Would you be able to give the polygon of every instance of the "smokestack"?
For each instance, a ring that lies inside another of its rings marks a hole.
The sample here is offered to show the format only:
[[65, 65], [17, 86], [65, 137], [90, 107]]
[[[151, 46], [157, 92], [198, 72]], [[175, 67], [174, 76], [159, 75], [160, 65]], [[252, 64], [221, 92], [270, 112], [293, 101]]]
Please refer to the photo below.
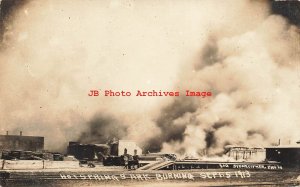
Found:
[[20, 131], [20, 136], [22, 136], [22, 131]]
[[278, 145], [280, 145], [281, 141], [280, 143], [280, 139], [279, 138]]
[[6, 131], [6, 135], [8, 135], [8, 131]]

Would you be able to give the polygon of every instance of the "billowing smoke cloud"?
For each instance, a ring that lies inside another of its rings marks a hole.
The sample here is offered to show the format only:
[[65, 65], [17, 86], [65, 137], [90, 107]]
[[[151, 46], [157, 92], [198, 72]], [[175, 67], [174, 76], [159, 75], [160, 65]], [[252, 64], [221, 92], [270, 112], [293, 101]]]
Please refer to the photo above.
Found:
[[[279, 16], [270, 15], [267, 2], [237, 1], [176, 1], [58, 1], [53, 0], [37, 1], [33, 0], [20, 7], [6, 24], [0, 57], [0, 108], [1, 130], [13, 132], [23, 130], [25, 134], [46, 136], [46, 149], [57, 150], [64, 149], [67, 142], [73, 140], [79, 140], [86, 143], [103, 143], [109, 138], [115, 137], [135, 140], [147, 150], [154, 151], [168, 151], [199, 155], [204, 148], [212, 154], [219, 154], [225, 145], [231, 144], [256, 145], [268, 145], [279, 138], [294, 141], [299, 139], [299, 79], [299, 31]], [[133, 95], [138, 90], [149, 91], [153, 90], [174, 91], [181, 91], [181, 97], [103, 97], [104, 89], [131, 91]], [[201, 98], [184, 97], [185, 89], [200, 91], [213, 91], [213, 97]], [[99, 98], [86, 96], [91, 89], [101, 89]]]
[[[201, 155], [201, 150], [206, 149], [212, 154], [219, 154], [223, 152], [223, 147], [230, 144], [257, 147], [268, 145], [280, 138], [287, 141], [296, 142], [299, 138], [299, 125], [300, 121], [299, 112], [300, 100], [298, 96], [300, 92], [300, 84], [299, 67], [300, 59], [299, 30], [294, 26], [288, 25], [283, 18], [276, 16], [269, 16], [256, 27], [243, 33], [230, 36], [219, 34], [208, 40], [200, 54], [200, 60], [195, 62], [189, 69], [182, 74], [182, 80], [189, 81], [193, 89], [213, 90], [215, 97], [209, 101], [202, 99], [194, 100], [190, 110], [196, 106], [197, 110], [184, 112], [161, 125], [158, 123], [164, 134], [166, 128], [163, 124], [169, 124], [168, 129], [180, 127], [180, 136], [177, 131], [170, 135], [166, 129], [168, 137], [176, 137], [176, 139], [163, 138], [164, 143], [160, 144], [165, 151], [179, 152], [194, 155]], [[180, 83], [180, 87], [184, 87], [184, 81]], [[179, 109], [171, 111], [175, 115]], [[188, 102], [184, 100], [174, 102]]]

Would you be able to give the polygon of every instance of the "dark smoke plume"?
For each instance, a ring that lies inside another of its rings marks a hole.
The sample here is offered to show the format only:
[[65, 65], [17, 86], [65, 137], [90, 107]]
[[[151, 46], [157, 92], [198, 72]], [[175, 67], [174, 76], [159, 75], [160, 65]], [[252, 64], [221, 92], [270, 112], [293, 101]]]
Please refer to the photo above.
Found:
[[91, 121], [87, 123], [87, 129], [81, 134], [79, 139], [78, 140], [79, 142], [86, 143], [104, 143], [115, 138], [117, 139], [121, 139], [125, 137], [128, 133], [127, 131], [127, 127], [119, 121], [111, 116], [102, 114], [97, 114]]

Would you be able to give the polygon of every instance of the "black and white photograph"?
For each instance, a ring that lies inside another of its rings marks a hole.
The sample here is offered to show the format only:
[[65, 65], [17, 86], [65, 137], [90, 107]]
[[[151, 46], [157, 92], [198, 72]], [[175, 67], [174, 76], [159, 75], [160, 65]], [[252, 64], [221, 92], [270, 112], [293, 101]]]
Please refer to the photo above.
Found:
[[300, 186], [300, 1], [282, 0], [52, 0], [0, 0], [0, 187], [78, 187], [125, 186], [145, 187], [252, 186]]

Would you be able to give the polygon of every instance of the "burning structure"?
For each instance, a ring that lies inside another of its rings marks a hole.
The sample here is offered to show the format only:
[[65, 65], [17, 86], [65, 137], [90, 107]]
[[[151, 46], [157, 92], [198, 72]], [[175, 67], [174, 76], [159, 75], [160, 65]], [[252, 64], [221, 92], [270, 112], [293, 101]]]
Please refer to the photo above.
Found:
[[110, 151], [110, 147], [106, 144], [82, 144], [79, 142], [69, 142], [69, 145], [67, 149], [67, 154], [69, 155], [73, 155], [76, 159], [81, 160], [96, 160], [94, 159], [100, 160], [102, 161], [105, 156], [109, 155]]
[[69, 145], [67, 149], [67, 153], [68, 155], [72, 155], [76, 158], [80, 160], [96, 160], [103, 161], [105, 158], [113, 156], [114, 157], [119, 157], [126, 154], [133, 155], [138, 155], [142, 154], [142, 149], [139, 147], [137, 145], [134, 141], [126, 140], [116, 140], [106, 144], [82, 144], [79, 142], [69, 142]]
[[235, 159], [233, 160], [238, 160], [257, 161], [261, 161], [265, 160], [266, 156], [266, 151], [264, 148], [258, 147], [254, 147], [236, 146], [225, 146], [225, 154], [229, 157]]

